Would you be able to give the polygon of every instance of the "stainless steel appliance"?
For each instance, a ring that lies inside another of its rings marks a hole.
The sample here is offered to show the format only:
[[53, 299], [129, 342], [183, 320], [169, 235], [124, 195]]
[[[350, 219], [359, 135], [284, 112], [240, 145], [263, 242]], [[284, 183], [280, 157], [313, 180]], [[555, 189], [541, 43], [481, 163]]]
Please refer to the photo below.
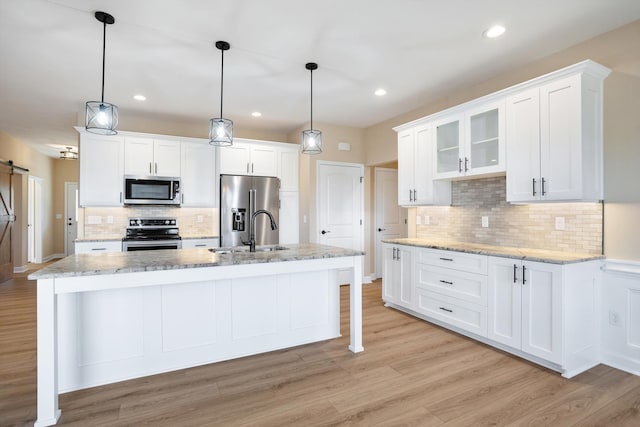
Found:
[[124, 178], [124, 205], [180, 205], [181, 198], [180, 195], [180, 177], [141, 176], [127, 175]]
[[[277, 227], [273, 230], [271, 225], [279, 223], [279, 198], [280, 180], [275, 177], [267, 177], [228, 175], [220, 175], [220, 247], [227, 247], [249, 245], [251, 222], [252, 216], [255, 223], [254, 233], [255, 239], [254, 245], [275, 245], [279, 243], [279, 233]], [[262, 214], [258, 211], [268, 211], [271, 215]]]
[[160, 249], [180, 249], [182, 245], [176, 218], [129, 218], [129, 225], [126, 230], [126, 234], [123, 240], [123, 251], [157, 250]]

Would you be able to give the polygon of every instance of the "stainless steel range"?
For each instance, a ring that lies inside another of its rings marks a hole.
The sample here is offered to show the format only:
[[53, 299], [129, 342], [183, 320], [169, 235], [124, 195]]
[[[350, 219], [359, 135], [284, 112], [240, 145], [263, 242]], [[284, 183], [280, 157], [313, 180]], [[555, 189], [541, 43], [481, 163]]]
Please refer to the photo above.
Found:
[[160, 249], [180, 249], [182, 245], [176, 218], [129, 218], [129, 225], [126, 230], [126, 235], [123, 239], [123, 251], [157, 250]]

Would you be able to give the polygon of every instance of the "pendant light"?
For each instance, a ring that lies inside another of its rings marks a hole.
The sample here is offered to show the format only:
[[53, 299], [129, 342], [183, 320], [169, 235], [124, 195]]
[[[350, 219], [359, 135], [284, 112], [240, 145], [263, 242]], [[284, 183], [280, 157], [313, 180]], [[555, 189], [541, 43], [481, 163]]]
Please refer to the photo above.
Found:
[[318, 154], [322, 153], [322, 132], [318, 130], [313, 130], [313, 71], [317, 69], [318, 67], [317, 63], [310, 62], [305, 65], [305, 68], [310, 71], [311, 77], [311, 110], [310, 130], [302, 130], [302, 154]]
[[77, 160], [78, 158], [78, 153], [72, 151], [72, 147], [67, 146], [65, 151], [60, 151], [60, 159], [69, 160]]
[[233, 143], [233, 123], [231, 120], [223, 118], [223, 83], [224, 61], [224, 51], [229, 50], [231, 45], [225, 41], [217, 41], [215, 44], [216, 48], [221, 51], [221, 80], [220, 103], [220, 114], [219, 118], [214, 118], [210, 119], [209, 128], [209, 144], [216, 146], [231, 146]]
[[86, 104], [86, 110], [85, 127], [88, 132], [106, 135], [113, 135], [117, 133], [118, 117], [118, 106], [104, 101], [105, 60], [106, 40], [106, 28], [107, 24], [112, 24], [116, 21], [113, 16], [105, 12], [97, 11], [94, 15], [97, 20], [103, 23], [103, 44], [102, 67], [102, 92], [101, 101], [88, 101]]

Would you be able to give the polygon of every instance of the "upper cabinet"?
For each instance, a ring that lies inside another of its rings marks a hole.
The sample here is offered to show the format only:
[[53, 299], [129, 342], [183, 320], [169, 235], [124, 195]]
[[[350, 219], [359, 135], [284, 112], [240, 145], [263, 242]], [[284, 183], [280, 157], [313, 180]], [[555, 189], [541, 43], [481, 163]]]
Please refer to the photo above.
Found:
[[434, 122], [435, 136], [435, 179], [447, 179], [501, 173], [505, 171], [504, 101], [500, 100], [462, 110], [451, 115], [438, 119]]
[[[399, 203], [405, 205], [425, 205], [414, 191], [419, 184], [425, 182], [416, 174], [426, 174], [433, 180], [455, 180], [506, 174], [507, 190], [506, 201], [518, 203], [549, 201], [593, 201], [603, 199], [603, 158], [602, 113], [603, 81], [610, 72], [608, 68], [589, 60], [579, 63], [480, 98], [394, 128], [398, 133]], [[425, 156], [419, 153], [417, 128], [431, 128], [431, 163], [424, 163]]]
[[398, 133], [398, 204], [404, 206], [429, 205], [447, 205], [451, 203], [451, 197], [450, 182], [433, 181], [431, 166], [433, 162], [432, 125], [426, 124], [404, 130]]
[[103, 206], [122, 206], [123, 201], [122, 194], [123, 189], [124, 141], [123, 137], [117, 135], [113, 136], [107, 136], [85, 133], [81, 133], [80, 137], [79, 158], [80, 163], [79, 196], [79, 203], [80, 207]]
[[219, 159], [219, 174], [242, 175], [269, 176], [277, 176], [277, 151], [275, 147], [241, 141], [236, 139], [232, 146], [220, 148], [218, 153]]
[[181, 159], [180, 141], [164, 139], [125, 136], [125, 174], [132, 175], [179, 177], [181, 174], [180, 157]]
[[217, 207], [215, 190], [216, 186], [215, 173], [215, 148], [207, 143], [193, 142], [181, 142], [181, 163], [182, 167], [181, 180], [181, 207]]
[[594, 64], [573, 74], [528, 89], [510, 96], [507, 100], [507, 201], [515, 202], [602, 200], [603, 196], [603, 147], [602, 124], [602, 81], [607, 72]]

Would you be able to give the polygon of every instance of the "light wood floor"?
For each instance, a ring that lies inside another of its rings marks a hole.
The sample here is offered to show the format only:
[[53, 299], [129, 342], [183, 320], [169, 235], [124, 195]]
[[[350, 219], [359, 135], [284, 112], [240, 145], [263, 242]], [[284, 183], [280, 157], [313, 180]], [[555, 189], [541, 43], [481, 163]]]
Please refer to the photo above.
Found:
[[[356, 355], [348, 351], [348, 287], [342, 287], [342, 338], [261, 355], [153, 376], [65, 394], [60, 397], [61, 425], [94, 426], [152, 425], [157, 426], [267, 426], [394, 425], [430, 426], [505, 425], [549, 426], [640, 426], [640, 378], [602, 365], [568, 381], [557, 374], [394, 310], [382, 307], [379, 281], [364, 288], [364, 352]], [[35, 283], [27, 281], [23, 273], [13, 280], [0, 285], [0, 426], [32, 425], [36, 417]]]

